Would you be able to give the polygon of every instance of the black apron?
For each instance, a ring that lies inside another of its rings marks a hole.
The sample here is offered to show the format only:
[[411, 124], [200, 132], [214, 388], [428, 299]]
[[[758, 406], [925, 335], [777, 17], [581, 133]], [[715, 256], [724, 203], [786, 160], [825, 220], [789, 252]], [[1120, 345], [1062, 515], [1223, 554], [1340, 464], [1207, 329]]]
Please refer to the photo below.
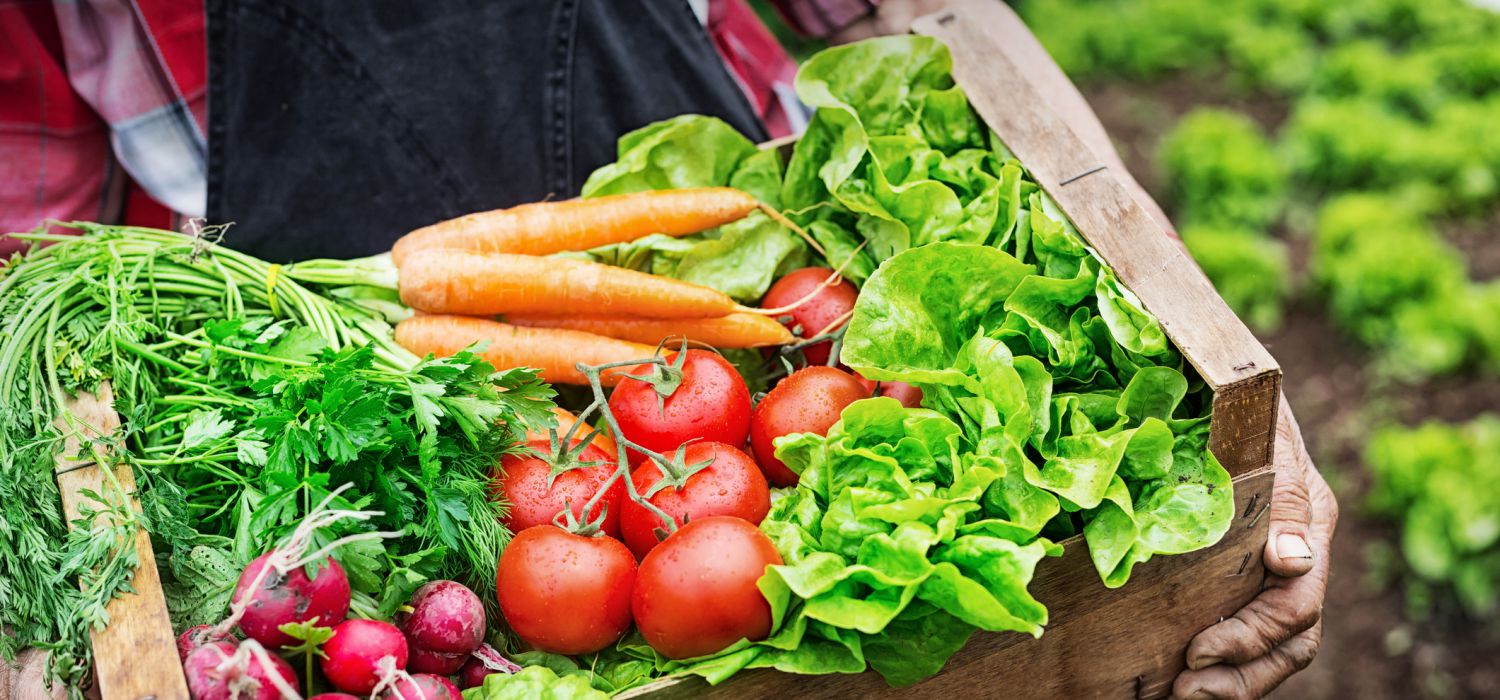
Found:
[[687, 112], [720, 116], [756, 142], [765, 139], [762, 127], [685, 0], [208, 0], [209, 102], [208, 221], [234, 223], [224, 241], [230, 246], [279, 263], [322, 257], [358, 257], [385, 251], [404, 232], [445, 218], [542, 199], [573, 197], [593, 169], [614, 160], [616, 138], [648, 123]]

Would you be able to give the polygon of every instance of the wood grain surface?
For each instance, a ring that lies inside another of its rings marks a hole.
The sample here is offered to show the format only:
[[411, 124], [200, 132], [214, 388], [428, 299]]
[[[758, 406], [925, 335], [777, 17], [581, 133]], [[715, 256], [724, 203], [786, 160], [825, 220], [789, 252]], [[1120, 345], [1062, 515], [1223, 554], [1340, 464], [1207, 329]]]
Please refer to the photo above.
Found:
[[[109, 626], [92, 634], [98, 687], [102, 700], [188, 700], [189, 696], [176, 649], [175, 641], [149, 537], [144, 529], [137, 529], [133, 541], [140, 562], [132, 582], [134, 592], [121, 595], [108, 605]], [[63, 449], [56, 458], [56, 473], [66, 515], [70, 523], [81, 517], [81, 512], [98, 506], [88, 493], [109, 494], [100, 462], [110, 458], [95, 440], [113, 433], [120, 425], [109, 384], [104, 383], [96, 394], [77, 396], [67, 404], [73, 419], [61, 415], [56, 423], [66, 437]], [[119, 483], [137, 508], [134, 498], [135, 484], [131, 468], [123, 463], [114, 469]]]

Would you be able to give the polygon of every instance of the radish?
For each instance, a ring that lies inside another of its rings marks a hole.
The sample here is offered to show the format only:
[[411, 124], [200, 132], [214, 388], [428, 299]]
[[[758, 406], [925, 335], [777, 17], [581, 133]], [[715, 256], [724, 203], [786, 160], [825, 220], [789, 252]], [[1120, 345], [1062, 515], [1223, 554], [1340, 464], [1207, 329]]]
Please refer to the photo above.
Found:
[[485, 610], [478, 596], [468, 588], [454, 581], [440, 580], [426, 583], [415, 592], [409, 604], [411, 610], [397, 615], [395, 621], [405, 635], [412, 651], [411, 670], [449, 676], [458, 671], [467, 656], [482, 644], [486, 626]]
[[177, 644], [180, 660], [185, 661], [190, 654], [199, 647], [214, 641], [219, 641], [223, 638], [214, 633], [214, 627], [210, 625], [199, 625], [186, 629], [177, 639]]
[[462, 700], [461, 692], [452, 682], [442, 676], [423, 673], [419, 673], [402, 678], [379, 695], [380, 700]]
[[479, 649], [475, 650], [459, 671], [460, 682], [465, 689], [478, 687], [482, 685], [487, 676], [495, 674], [512, 674], [521, 671], [522, 667], [506, 658], [488, 644], [483, 644]]
[[309, 577], [300, 565], [282, 576], [270, 561], [280, 550], [272, 550], [254, 560], [241, 574], [232, 600], [238, 604], [242, 599], [249, 601], [238, 626], [245, 635], [272, 649], [293, 644], [297, 641], [279, 630], [280, 625], [289, 623], [304, 622], [316, 617], [320, 626], [331, 627], [345, 620], [350, 604], [350, 586], [345, 570], [331, 557], [326, 558], [313, 577]]
[[323, 693], [309, 697], [307, 700], [362, 700], [358, 697], [350, 694], [339, 692], [331, 692], [327, 693]]
[[414, 672], [425, 673], [447, 676], [456, 673], [470, 656], [466, 654], [452, 654], [425, 650], [416, 646], [412, 639], [408, 636], [408, 642], [410, 653], [408, 669]]
[[291, 666], [278, 656], [267, 652], [258, 642], [248, 640], [237, 645], [228, 641], [217, 641], [204, 644], [189, 654], [183, 666], [191, 696], [195, 700], [279, 700], [285, 697], [296, 697], [299, 692], [298, 680]]
[[[350, 585], [344, 570], [329, 554], [340, 547], [354, 542], [400, 536], [400, 532], [363, 532], [339, 538], [310, 554], [306, 554], [317, 531], [343, 521], [352, 520], [361, 521], [382, 514], [378, 512], [329, 509], [333, 500], [353, 484], [344, 484], [330, 493], [309, 513], [284, 542], [257, 558], [241, 573], [230, 606], [231, 614], [209, 633], [227, 638], [229, 630], [238, 625], [247, 636], [265, 646], [276, 647], [289, 645], [297, 641], [278, 629], [284, 624], [318, 619], [319, 626], [331, 627], [346, 618], [350, 603]], [[317, 562], [311, 577], [305, 569]]]
[[361, 619], [349, 619], [332, 628], [335, 634], [323, 647], [324, 657], [321, 661], [321, 667], [329, 682], [341, 691], [360, 695], [369, 695], [375, 687], [406, 668], [408, 660], [408, 645], [405, 637], [397, 627], [385, 622]]

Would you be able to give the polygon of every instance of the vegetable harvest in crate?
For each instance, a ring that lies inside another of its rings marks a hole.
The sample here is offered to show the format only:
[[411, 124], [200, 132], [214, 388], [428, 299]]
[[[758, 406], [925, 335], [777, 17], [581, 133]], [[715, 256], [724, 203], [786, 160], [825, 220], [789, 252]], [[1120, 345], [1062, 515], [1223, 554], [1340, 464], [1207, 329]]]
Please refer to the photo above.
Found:
[[[750, 667], [808, 674], [876, 671], [894, 686], [933, 676], [976, 630], [1044, 635], [1050, 614], [1028, 589], [1037, 565], [1077, 534], [1106, 587], [1126, 586], [1137, 563], [1214, 545], [1235, 517], [1230, 475], [1208, 450], [1210, 391], [1142, 306], [977, 116], [951, 76], [948, 49], [931, 38], [897, 36], [826, 50], [807, 61], [796, 79], [799, 96], [817, 111], [788, 159], [709, 117], [682, 115], [622, 137], [617, 160], [593, 173], [580, 199], [474, 214], [414, 231], [383, 258], [272, 265], [232, 251], [233, 229], [183, 234], [82, 223], [83, 237], [28, 234], [38, 245], [2, 271], [0, 301], [9, 333], [0, 344], [0, 592], [0, 653], [35, 645], [52, 650], [51, 673], [77, 690], [89, 678], [89, 634], [138, 564], [124, 532], [149, 531], [191, 690], [200, 698], [231, 689], [257, 697], [347, 693], [479, 699], [620, 693], [668, 675], [698, 675], [714, 684]], [[68, 398], [109, 383], [124, 427], [98, 445], [135, 471], [139, 513], [118, 488], [93, 495], [103, 516], [68, 531], [50, 469], [67, 427]]]

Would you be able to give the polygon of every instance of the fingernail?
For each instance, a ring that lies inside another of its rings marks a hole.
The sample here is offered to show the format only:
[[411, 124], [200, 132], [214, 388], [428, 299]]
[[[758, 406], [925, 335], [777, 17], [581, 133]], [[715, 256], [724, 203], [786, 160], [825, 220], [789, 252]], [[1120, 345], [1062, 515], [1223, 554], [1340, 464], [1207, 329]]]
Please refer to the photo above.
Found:
[[1276, 544], [1278, 556], [1282, 559], [1313, 559], [1313, 554], [1305, 540], [1300, 536], [1293, 534], [1282, 534], [1277, 537]]
[[1194, 691], [1184, 699], [1187, 700], [1215, 700], [1215, 696], [1207, 690], [1199, 689]]
[[1220, 663], [1224, 660], [1220, 657], [1214, 656], [1200, 656], [1192, 660], [1189, 665], [1192, 670], [1200, 670]]

